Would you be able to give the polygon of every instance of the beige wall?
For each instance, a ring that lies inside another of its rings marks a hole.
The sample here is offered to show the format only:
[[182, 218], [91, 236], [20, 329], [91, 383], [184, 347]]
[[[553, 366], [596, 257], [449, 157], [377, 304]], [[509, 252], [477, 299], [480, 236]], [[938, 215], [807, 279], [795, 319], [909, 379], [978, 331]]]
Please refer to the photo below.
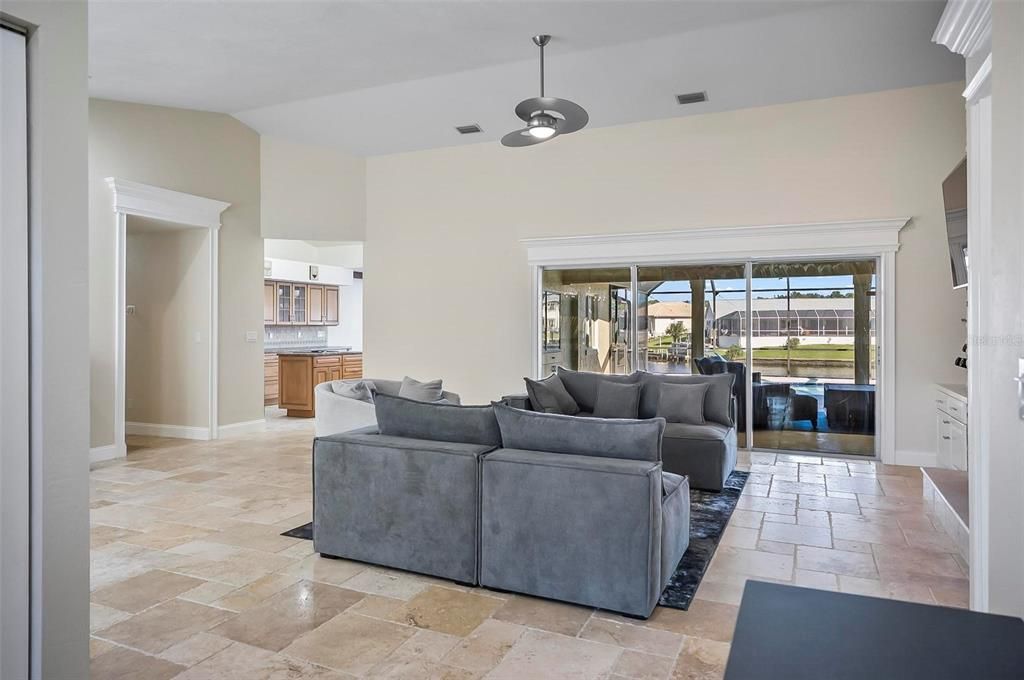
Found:
[[36, 26], [29, 39], [30, 218], [32, 261], [31, 457], [32, 461], [32, 642], [30, 654], [34, 678], [84, 678], [88, 676], [89, 579], [88, 488], [88, 413], [84, 406], [89, 394], [88, 349], [75, 333], [89, 325], [88, 231], [85, 219], [87, 204], [88, 9], [86, 2], [48, 2], [5, 0], [0, 7], [7, 18]]
[[520, 238], [678, 229], [689, 227], [793, 223], [907, 216], [914, 219], [902, 232], [897, 274], [897, 450], [934, 451], [932, 382], [965, 379], [951, 363], [964, 339], [964, 293], [951, 290], [940, 183], [964, 155], [965, 135], [961, 82], [583, 131], [534, 148], [510, 149], [491, 143], [367, 159], [367, 200], [365, 354], [367, 376], [442, 378], [470, 404], [522, 389], [522, 376], [530, 373], [530, 278]]
[[114, 348], [113, 323], [115, 223], [111, 211], [111, 196], [103, 178], [112, 176], [232, 203], [222, 216], [219, 253], [219, 419], [221, 425], [262, 419], [262, 343], [246, 343], [245, 332], [262, 330], [262, 270], [263, 246], [260, 230], [260, 147], [258, 134], [228, 115], [99, 100], [91, 100], [89, 106], [90, 264], [90, 315], [92, 447], [107, 445], [113, 442]]
[[360, 241], [364, 238], [366, 209], [365, 180], [365, 160], [334, 149], [301, 144], [263, 135], [261, 142], [262, 233], [266, 238], [341, 241]]
[[135, 307], [134, 314], [126, 317], [126, 420], [130, 422], [166, 424], [206, 428], [209, 422], [208, 399], [209, 355], [209, 252], [207, 229], [140, 231], [134, 229], [137, 218], [128, 217], [126, 303]]

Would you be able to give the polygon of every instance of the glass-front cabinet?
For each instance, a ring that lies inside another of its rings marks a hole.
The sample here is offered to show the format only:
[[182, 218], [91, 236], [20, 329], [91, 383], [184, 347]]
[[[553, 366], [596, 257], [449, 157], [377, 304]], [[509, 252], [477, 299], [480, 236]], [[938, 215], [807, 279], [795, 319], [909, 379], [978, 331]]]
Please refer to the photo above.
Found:
[[276, 287], [277, 293], [277, 324], [284, 325], [292, 323], [291, 305], [292, 295], [292, 288], [291, 284], [278, 282]]
[[304, 325], [307, 323], [307, 295], [308, 287], [304, 284], [292, 284], [291, 324]]

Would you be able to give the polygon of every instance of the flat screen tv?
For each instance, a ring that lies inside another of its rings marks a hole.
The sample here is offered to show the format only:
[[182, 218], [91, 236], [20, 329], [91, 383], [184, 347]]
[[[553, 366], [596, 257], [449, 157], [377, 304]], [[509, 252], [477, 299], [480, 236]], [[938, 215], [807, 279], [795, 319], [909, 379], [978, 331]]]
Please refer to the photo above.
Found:
[[944, 203], [948, 244], [950, 254], [952, 278], [954, 289], [966, 286], [968, 281], [967, 182], [967, 159], [965, 158], [944, 181], [942, 186]]

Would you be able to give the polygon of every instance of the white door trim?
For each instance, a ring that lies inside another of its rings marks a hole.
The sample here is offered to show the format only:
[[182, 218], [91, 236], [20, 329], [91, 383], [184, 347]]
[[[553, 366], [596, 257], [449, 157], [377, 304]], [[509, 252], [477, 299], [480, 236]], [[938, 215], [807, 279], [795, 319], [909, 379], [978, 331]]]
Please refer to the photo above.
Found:
[[115, 245], [116, 253], [114, 317], [115, 358], [114, 444], [118, 457], [126, 456], [125, 431], [125, 406], [126, 376], [125, 357], [126, 339], [125, 318], [126, 296], [126, 258], [127, 216], [132, 215], [154, 219], [190, 228], [205, 228], [208, 234], [209, 256], [208, 268], [210, 299], [209, 304], [209, 369], [208, 392], [209, 400], [208, 429], [210, 438], [217, 439], [218, 407], [218, 357], [219, 335], [218, 328], [219, 308], [218, 281], [219, 259], [219, 233], [221, 214], [232, 204], [203, 197], [112, 177], [105, 179], [112, 192], [113, 210], [115, 217]]
[[774, 225], [707, 227], [670, 231], [523, 239], [531, 276], [532, 375], [539, 378], [541, 369], [539, 340], [541, 276], [544, 267], [626, 266], [636, 264], [689, 264], [827, 258], [877, 258], [879, 262], [876, 319], [878, 335], [882, 340], [878, 354], [879, 459], [885, 464], [900, 464], [895, 447], [895, 418], [896, 388], [894, 367], [889, 359], [895, 344], [895, 270], [900, 231], [911, 219], [902, 218]]

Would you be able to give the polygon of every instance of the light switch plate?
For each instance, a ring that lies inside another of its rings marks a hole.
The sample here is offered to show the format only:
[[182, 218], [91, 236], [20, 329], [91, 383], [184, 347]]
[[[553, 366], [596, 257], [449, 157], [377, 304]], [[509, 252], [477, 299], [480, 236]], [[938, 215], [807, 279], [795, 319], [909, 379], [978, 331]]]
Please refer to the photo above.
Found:
[[257, 342], [257, 331], [247, 331], [245, 336], [246, 342], [252, 343]]

